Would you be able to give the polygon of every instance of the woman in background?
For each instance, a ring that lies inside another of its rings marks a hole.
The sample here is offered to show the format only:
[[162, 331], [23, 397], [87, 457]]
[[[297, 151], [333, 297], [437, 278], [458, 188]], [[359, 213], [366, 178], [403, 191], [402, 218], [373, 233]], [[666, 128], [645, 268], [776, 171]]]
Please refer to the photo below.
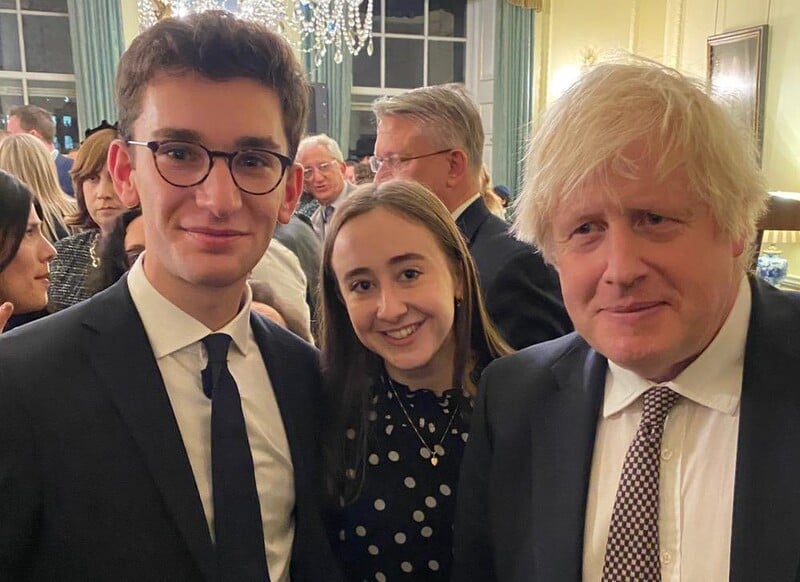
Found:
[[107, 167], [107, 155], [110, 144], [117, 136], [116, 129], [110, 128], [91, 133], [81, 146], [71, 171], [78, 211], [68, 218], [68, 224], [81, 229], [79, 233], [58, 242], [56, 246], [58, 254], [52, 265], [51, 308], [57, 310], [73, 305], [91, 296], [93, 291], [88, 284], [89, 275], [102, 266], [99, 249], [102, 238], [110, 233], [117, 219], [125, 210], [114, 189]]
[[326, 386], [325, 457], [327, 494], [331, 505], [330, 523], [331, 542], [348, 580], [383, 580], [448, 581], [452, 558], [452, 529], [459, 468], [468, 433], [472, 402], [481, 371], [494, 359], [511, 351], [489, 321], [480, 293], [476, 269], [461, 234], [445, 206], [424, 187], [413, 182], [393, 181], [382, 184], [361, 186], [337, 210], [324, 244], [321, 290], [321, 353]]
[[4, 171], [0, 171], [0, 331], [26, 323], [46, 314], [44, 309], [48, 301], [49, 265], [56, 251], [42, 233], [42, 212], [31, 191], [23, 183]]
[[54, 160], [39, 140], [30, 134], [18, 134], [9, 136], [0, 143], [0, 168], [15, 176], [30, 188], [41, 207], [43, 214], [43, 231], [48, 240], [53, 243], [72, 234], [66, 218], [75, 213], [75, 202], [61, 190], [58, 181], [58, 175]]
[[138, 257], [145, 250], [144, 227], [140, 206], [126, 211], [116, 219], [114, 225], [106, 236], [103, 236], [97, 250], [100, 266], [96, 269], [91, 270], [87, 278], [87, 289], [90, 295], [94, 295], [112, 285], [130, 269]]

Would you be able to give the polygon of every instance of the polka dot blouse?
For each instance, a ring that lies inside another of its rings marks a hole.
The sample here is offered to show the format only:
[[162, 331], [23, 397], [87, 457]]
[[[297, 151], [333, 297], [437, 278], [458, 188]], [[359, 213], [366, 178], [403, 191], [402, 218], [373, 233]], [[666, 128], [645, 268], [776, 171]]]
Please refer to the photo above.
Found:
[[[453, 524], [458, 474], [464, 448], [468, 438], [467, 420], [471, 414], [471, 401], [455, 388], [439, 396], [429, 390], [410, 390], [404, 385], [384, 383], [377, 386], [373, 395], [363, 482], [359, 499], [335, 513], [331, 532], [333, 546], [348, 580], [378, 582], [400, 580], [420, 582], [449, 580], [452, 561]], [[409, 425], [408, 418], [415, 423], [419, 436]], [[354, 438], [354, 431], [348, 431], [347, 438]], [[355, 479], [354, 468], [347, 473]], [[398, 396], [406, 411], [398, 403]]]

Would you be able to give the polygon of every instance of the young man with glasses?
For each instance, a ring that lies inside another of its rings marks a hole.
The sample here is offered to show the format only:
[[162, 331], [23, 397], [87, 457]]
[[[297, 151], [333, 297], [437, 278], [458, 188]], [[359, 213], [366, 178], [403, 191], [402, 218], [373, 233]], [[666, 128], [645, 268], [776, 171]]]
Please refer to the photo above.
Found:
[[288, 222], [302, 187], [302, 168], [292, 160], [305, 123], [307, 83], [289, 44], [265, 28], [216, 11], [182, 19], [165, 19], [136, 38], [120, 62], [117, 86], [121, 137], [109, 151], [109, 168], [122, 201], [129, 206], [141, 204], [147, 247], [127, 276], [106, 291], [73, 308], [2, 337], [0, 345], [0, 578], [19, 580], [161, 580], [312, 581], [337, 579], [317, 506], [317, 412], [320, 385], [317, 350], [250, 311], [251, 295], [246, 278], [267, 248], [277, 222]]
[[369, 160], [377, 183], [396, 178], [416, 180], [430, 189], [449, 209], [466, 239], [479, 271], [482, 288], [490, 316], [508, 343], [517, 349], [560, 336], [573, 329], [565, 310], [555, 272], [545, 264], [534, 248], [513, 238], [503, 220], [491, 214], [480, 196], [480, 180], [484, 136], [480, 116], [476, 106], [459, 86], [435, 86], [412, 90], [400, 95], [382, 98], [372, 105], [378, 122], [375, 155]]
[[346, 165], [340, 148], [334, 140], [325, 134], [320, 134], [304, 138], [299, 144], [297, 156], [297, 160], [303, 167], [304, 189], [313, 196], [320, 205], [311, 216], [311, 221], [314, 229], [320, 238], [324, 238], [326, 225], [330, 222], [336, 206], [341, 203], [354, 186], [345, 180]]

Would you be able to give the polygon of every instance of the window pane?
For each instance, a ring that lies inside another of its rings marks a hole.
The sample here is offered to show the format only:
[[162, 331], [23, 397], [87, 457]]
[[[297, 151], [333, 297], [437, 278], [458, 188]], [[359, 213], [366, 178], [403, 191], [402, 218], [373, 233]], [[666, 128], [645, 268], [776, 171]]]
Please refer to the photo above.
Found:
[[7, 117], [10, 110], [16, 107], [24, 104], [23, 99], [22, 80], [6, 79], [0, 78], [0, 129], [6, 129], [8, 120]]
[[31, 72], [74, 73], [72, 58], [68, 18], [48, 16], [23, 16], [23, 30], [27, 70]]
[[391, 33], [424, 35], [424, 0], [386, 0], [386, 32]]
[[430, 0], [429, 7], [429, 35], [434, 36], [441, 36], [465, 38], [466, 28], [466, 2], [463, 0]]
[[393, 88], [405, 88], [410, 89], [419, 87], [423, 85], [423, 40], [386, 38], [386, 86]]
[[465, 82], [465, 43], [461, 42], [431, 41], [429, 44], [429, 59], [428, 84], [433, 85], [451, 82]]
[[67, 13], [68, 11], [67, 4], [67, 0], [21, 0], [21, 9], [24, 10], [41, 11]]
[[56, 124], [55, 147], [62, 152], [77, 148], [80, 141], [77, 124], [77, 108], [75, 100], [75, 84], [68, 82], [46, 81], [28, 81], [28, 88], [30, 104], [39, 106], [52, 113]]
[[[372, 30], [375, 32], [381, 32], [381, 0], [373, 0], [373, 21]], [[361, 4], [359, 4], [359, 14], [362, 21], [366, 12], [367, 6], [367, 0], [361, 0]]]
[[361, 159], [366, 156], [372, 156], [374, 149], [374, 145], [376, 137], [376, 127], [374, 115], [371, 111], [352, 110], [350, 117], [350, 143], [348, 149], [348, 157], [351, 158]]
[[16, 8], [15, 1], [16, 0], [0, 0], [0, 8]]
[[21, 71], [21, 63], [19, 47], [19, 40], [17, 22], [17, 17], [13, 14], [0, 14], [0, 70]]
[[370, 57], [365, 49], [362, 49], [357, 56], [353, 57], [353, 85], [367, 87], [381, 87], [380, 71], [381, 55], [381, 43], [380, 38], [376, 37], [373, 40], [373, 53]]

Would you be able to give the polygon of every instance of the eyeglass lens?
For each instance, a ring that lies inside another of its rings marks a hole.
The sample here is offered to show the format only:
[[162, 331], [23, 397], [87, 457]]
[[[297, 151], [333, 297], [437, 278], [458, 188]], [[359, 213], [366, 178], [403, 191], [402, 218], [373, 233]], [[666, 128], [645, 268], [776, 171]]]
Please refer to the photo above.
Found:
[[[212, 163], [209, 152], [199, 145], [186, 142], [163, 142], [155, 153], [156, 167], [164, 179], [176, 186], [191, 186], [202, 182], [210, 172]], [[237, 186], [246, 192], [257, 193], [266, 193], [275, 188], [282, 178], [284, 169], [280, 159], [267, 150], [244, 150], [236, 153], [229, 164], [233, 179]]]

